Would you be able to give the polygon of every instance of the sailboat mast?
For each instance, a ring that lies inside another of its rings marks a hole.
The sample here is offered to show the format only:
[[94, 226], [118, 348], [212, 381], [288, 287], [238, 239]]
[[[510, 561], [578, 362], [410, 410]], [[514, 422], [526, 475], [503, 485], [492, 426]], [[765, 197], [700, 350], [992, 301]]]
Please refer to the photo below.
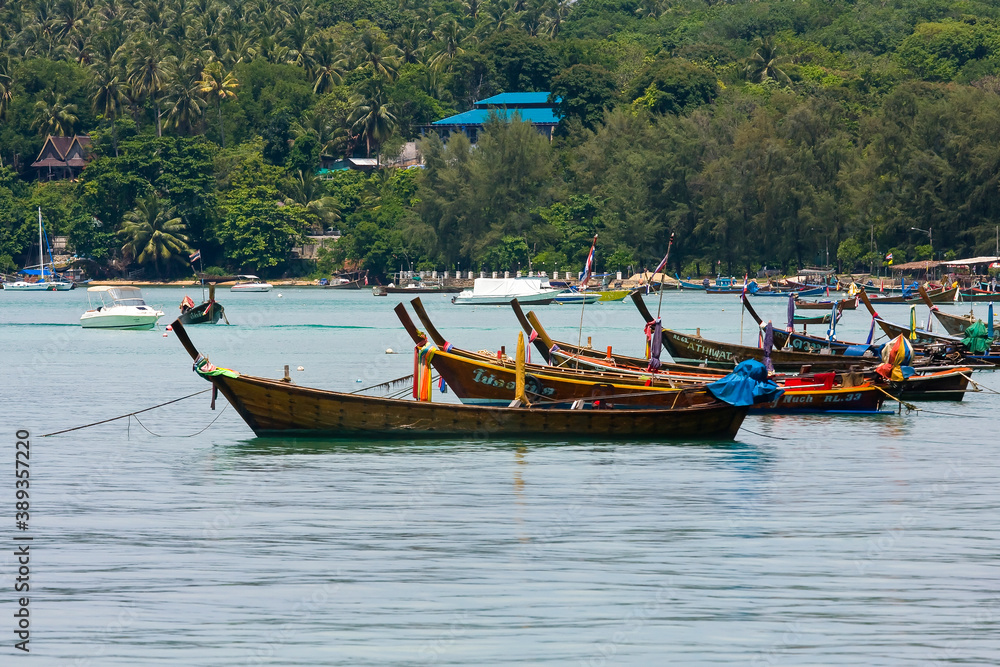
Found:
[[40, 275], [39, 282], [46, 282], [44, 272], [45, 267], [44, 264], [44, 253], [41, 210], [39, 205], [38, 210], [39, 236], [39, 253], [40, 263], [39, 267], [40, 271]]

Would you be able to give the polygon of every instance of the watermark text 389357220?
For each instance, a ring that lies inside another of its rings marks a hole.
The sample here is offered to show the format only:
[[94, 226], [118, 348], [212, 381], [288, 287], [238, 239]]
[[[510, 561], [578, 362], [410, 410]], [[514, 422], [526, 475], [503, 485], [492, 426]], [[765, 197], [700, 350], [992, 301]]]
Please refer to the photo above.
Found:
[[15, 622], [14, 633], [15, 639], [14, 648], [25, 653], [29, 652], [30, 626], [29, 598], [30, 584], [30, 543], [33, 538], [28, 534], [30, 515], [30, 467], [30, 433], [22, 428], [16, 432], [16, 439], [14, 473], [14, 519], [16, 531], [14, 537], [14, 564], [16, 571], [14, 578]]

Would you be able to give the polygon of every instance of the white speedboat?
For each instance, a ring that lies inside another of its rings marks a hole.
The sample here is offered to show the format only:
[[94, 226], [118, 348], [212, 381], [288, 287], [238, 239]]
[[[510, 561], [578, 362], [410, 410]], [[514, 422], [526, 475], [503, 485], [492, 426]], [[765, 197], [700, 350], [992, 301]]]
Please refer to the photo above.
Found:
[[267, 292], [272, 289], [272, 285], [260, 279], [259, 277], [251, 275], [239, 275], [237, 283], [231, 287], [231, 292]]
[[[146, 305], [139, 288], [130, 286], [97, 286], [88, 288], [88, 297], [92, 308], [81, 316], [81, 325], [85, 328], [123, 329], [131, 330], [152, 329], [156, 324], [158, 319], [165, 314], [161, 311]], [[101, 303], [95, 306], [96, 300]]]
[[459, 305], [508, 305], [512, 299], [517, 298], [520, 303], [542, 305], [551, 303], [564, 290], [551, 287], [546, 279], [535, 277], [524, 277], [520, 278], [480, 278], [476, 279], [472, 290], [465, 290], [452, 299], [452, 303]]

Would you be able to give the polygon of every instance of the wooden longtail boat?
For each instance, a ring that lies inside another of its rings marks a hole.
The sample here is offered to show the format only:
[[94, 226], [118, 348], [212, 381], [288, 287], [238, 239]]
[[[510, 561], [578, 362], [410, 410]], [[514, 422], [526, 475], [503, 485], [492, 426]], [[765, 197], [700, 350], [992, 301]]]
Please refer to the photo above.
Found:
[[872, 302], [865, 291], [860, 291], [859, 296], [862, 302], [869, 311], [877, 325], [889, 338], [894, 338], [899, 335], [907, 336], [914, 346], [938, 345], [948, 349], [958, 349], [961, 341], [956, 337], [927, 331], [917, 326], [914, 332], [915, 338], [910, 338], [910, 327], [897, 324], [885, 320], [879, 316]]
[[598, 409], [588, 410], [539, 409], [520, 407], [481, 407], [372, 397], [296, 386], [290, 382], [243, 375], [211, 366], [198, 352], [179, 321], [174, 321], [173, 331], [196, 364], [199, 373], [213, 384], [258, 436], [290, 435], [338, 438], [430, 438], [453, 437], [478, 439], [536, 437], [542, 438], [681, 439], [733, 439], [748, 412], [748, 407], [737, 407], [721, 402], [667, 410]]
[[[580, 399], [586, 406], [599, 401], [609, 408], [611, 403], [663, 407], [695, 405], [717, 400], [704, 390], [704, 385], [719, 378], [693, 374], [685, 377], [678, 375], [667, 378], [657, 387], [647, 386], [631, 372], [578, 371], [572, 369], [525, 364], [525, 389], [531, 404], [544, 407], [569, 405]], [[436, 344], [440, 346], [431, 357], [431, 363], [461, 400], [469, 404], [508, 405], [513, 400], [516, 383], [516, 363], [504, 355], [494, 356], [462, 350], [443, 339], [424, 312], [416, 298], [415, 309]], [[428, 342], [426, 336], [416, 328], [402, 304], [397, 304], [395, 311], [403, 326], [418, 347], [423, 348]], [[669, 394], [666, 400], [660, 394]], [[691, 388], [695, 391], [680, 391]]]
[[787, 297], [791, 294], [802, 296], [818, 296], [823, 294], [827, 288], [821, 286], [817, 287], [810, 287], [799, 289], [777, 289], [759, 290], [751, 295], [758, 297]]
[[829, 312], [836, 302], [839, 311], [848, 310], [856, 310], [858, 303], [858, 298], [851, 298], [834, 301], [830, 300], [816, 301], [795, 300], [795, 308], [798, 310], [824, 310]]
[[368, 270], [363, 271], [354, 271], [347, 273], [343, 273], [333, 277], [334, 282], [324, 285], [324, 289], [349, 290], [359, 290], [368, 286]]
[[[578, 368], [593, 368], [596, 364], [605, 363], [619, 369], [633, 369], [644, 370], [648, 364], [648, 359], [627, 356], [616, 353], [612, 354], [609, 346], [606, 354], [595, 349], [576, 346], [568, 342], [556, 341], [550, 338], [534, 312], [524, 315], [516, 301], [511, 304], [525, 332], [536, 332], [535, 346], [546, 354], [554, 347], [559, 348], [551, 353], [551, 363]], [[920, 367], [917, 374], [900, 383], [890, 383], [885, 387], [893, 396], [910, 400], [963, 400], [973, 368], [967, 366], [944, 365]], [[723, 369], [665, 363], [661, 364], [661, 371], [696, 373], [724, 373]], [[877, 357], [863, 357], [861, 361], [868, 362], [867, 369], [860, 371], [863, 378], [878, 382], [873, 366], [881, 360]], [[748, 304], [748, 312], [760, 323], [760, 319]], [[775, 345], [779, 332], [775, 330]]]
[[948, 334], [954, 336], [961, 336], [967, 328], [975, 322], [975, 318], [972, 312], [967, 315], [958, 315], [942, 312], [929, 297], [923, 286], [919, 286], [919, 293], [922, 299], [938, 321], [945, 329]]
[[[796, 324], [806, 325], [811, 324], [829, 324], [832, 318], [831, 313], [824, 314], [826, 315], [806, 316], [795, 315], [792, 321]], [[839, 312], [838, 314], [838, 321], [839, 319]]]
[[[709, 340], [698, 336], [693, 336], [663, 328], [662, 339], [665, 349], [676, 362], [697, 364], [703, 362], [720, 368], [729, 368], [748, 358], [763, 362], [764, 351], [760, 348]], [[872, 362], [856, 357], [847, 357], [835, 354], [774, 350], [769, 355], [775, 371], [782, 372], [798, 372], [802, 366], [810, 366], [815, 370], [858, 370], [867, 366], [872, 366]], [[637, 300], [633, 295], [633, 301], [646, 322], [653, 322], [652, 317], [641, 298]]]
[[[921, 297], [917, 294], [904, 295], [885, 297], [868, 297], [873, 304], [898, 304], [911, 303], [919, 301]], [[955, 287], [947, 290], [943, 289], [928, 293], [928, 297], [934, 303], [946, 303], [954, 301], [959, 287]]]
[[981, 290], [974, 290], [970, 292], [960, 292], [957, 300], [964, 302], [1000, 302], [1000, 292], [992, 292]]
[[[968, 375], [973, 369], [967, 365], [968, 359], [953, 355], [963, 361], [963, 365], [927, 366], [923, 368], [923, 374], [913, 375], [904, 382], [889, 384], [894, 396], [914, 399], [937, 400], [962, 400], [969, 382]], [[681, 349], [695, 351], [695, 359], [700, 358], [719, 366], [737, 363], [747, 358], [763, 359], [763, 349], [707, 341], [699, 337], [689, 337], [663, 329], [664, 346], [675, 360], [679, 360], [670, 349], [667, 337]], [[815, 353], [774, 350], [770, 354], [775, 370], [784, 370], [792, 372], [807, 365], [813, 370], [851, 370], [870, 371], [881, 359]], [[644, 303], [637, 303], [640, 312], [647, 321], [652, 317]], [[984, 359], [987, 365], [990, 359]]]
[[[531, 404], [568, 405], [579, 399], [588, 404], [599, 403], [605, 407], [627, 407], [669, 408], [702, 403], [715, 399], [703, 388], [707, 384], [720, 378], [715, 373], [687, 374], [652, 372], [645, 370], [590, 364], [587, 370], [575, 370], [562, 367], [535, 367], [526, 373], [525, 388]], [[516, 382], [514, 364], [508, 359], [476, 354], [456, 349], [441, 336], [425, 312], [418, 298], [410, 303], [436, 344], [449, 351], [437, 350], [430, 359], [433, 367], [464, 403], [483, 405], [508, 405], [514, 398]], [[779, 413], [877, 413], [886, 395], [859, 375], [829, 373], [824, 376], [801, 376], [782, 380], [783, 394], [773, 401], [752, 406], [750, 412]], [[418, 346], [424, 346], [426, 340], [409, 318], [400, 303], [395, 309], [400, 321]]]
[[185, 310], [184, 307], [187, 304], [182, 303], [181, 310], [181, 314], [178, 319], [184, 324], [189, 325], [210, 323], [215, 324], [221, 319], [225, 317], [224, 308], [221, 304], [215, 301], [215, 293], [216, 285], [213, 283], [209, 283], [209, 295], [208, 300], [198, 305], [192, 307]]

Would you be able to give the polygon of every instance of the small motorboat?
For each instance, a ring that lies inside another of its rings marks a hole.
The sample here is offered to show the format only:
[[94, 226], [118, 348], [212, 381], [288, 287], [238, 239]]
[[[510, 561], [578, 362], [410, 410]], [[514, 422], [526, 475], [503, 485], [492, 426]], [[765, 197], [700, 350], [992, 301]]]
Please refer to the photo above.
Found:
[[475, 279], [473, 289], [464, 291], [452, 298], [452, 303], [458, 305], [507, 305], [512, 298], [517, 298], [520, 302], [541, 305], [552, 303], [556, 296], [562, 293], [563, 289], [552, 289], [547, 282], [538, 277], [524, 277], [520, 278], [481, 278]]
[[258, 277], [253, 275], [239, 275], [237, 278], [237, 283], [230, 288], [231, 292], [268, 292], [272, 289], [272, 285], [262, 280]]
[[215, 300], [215, 285], [210, 282], [208, 299], [198, 305], [186, 294], [180, 306], [181, 315], [178, 319], [184, 324], [188, 325], [209, 323], [214, 324], [225, 317], [224, 307]]
[[554, 299], [555, 303], [567, 305], [578, 304], [591, 304], [602, 300], [601, 294], [597, 292], [580, 291], [573, 288], [557, 295]]
[[[131, 286], [96, 286], [88, 288], [88, 296], [91, 308], [81, 316], [81, 327], [86, 328], [97, 328], [135, 330], [152, 329], [164, 313], [146, 304], [139, 288]], [[100, 301], [100, 305], [94, 306], [95, 299]]]

